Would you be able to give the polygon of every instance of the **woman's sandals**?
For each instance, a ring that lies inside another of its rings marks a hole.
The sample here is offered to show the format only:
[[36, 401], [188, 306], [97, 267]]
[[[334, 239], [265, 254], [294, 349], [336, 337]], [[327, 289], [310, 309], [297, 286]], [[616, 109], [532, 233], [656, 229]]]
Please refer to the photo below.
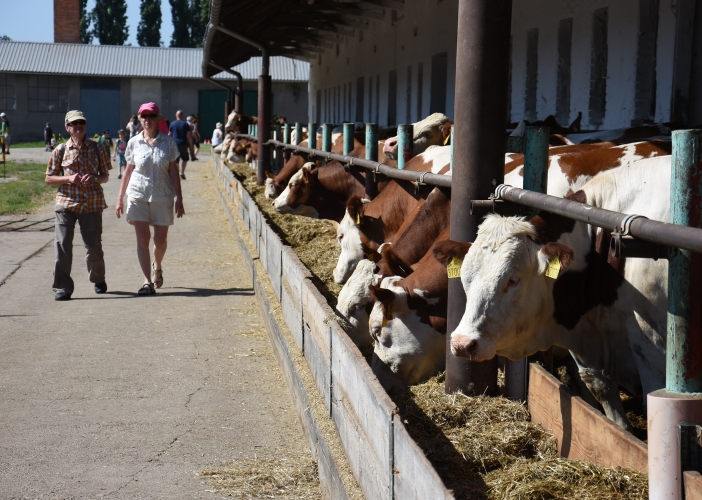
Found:
[[152, 283], [144, 283], [137, 293], [139, 295], [148, 295], [155, 294], [154, 284]]
[[160, 269], [159, 270], [155, 269], [155, 263], [152, 262], [152, 273], [153, 285], [157, 288], [161, 288], [163, 284], [163, 271], [164, 270]]

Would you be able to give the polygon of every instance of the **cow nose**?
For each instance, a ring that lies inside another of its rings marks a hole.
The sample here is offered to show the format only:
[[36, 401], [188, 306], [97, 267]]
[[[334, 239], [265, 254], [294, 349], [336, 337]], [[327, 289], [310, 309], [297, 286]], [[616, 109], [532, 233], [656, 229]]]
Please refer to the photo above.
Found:
[[451, 336], [451, 350], [454, 355], [458, 357], [470, 357], [474, 352], [477, 346], [477, 341], [463, 336]]
[[383, 150], [384, 152], [388, 152], [391, 151], [396, 148], [398, 143], [398, 139], [396, 138], [393, 138], [386, 140]]
[[376, 324], [372, 324], [374, 325], [371, 325], [371, 336], [378, 342], [379, 338], [381, 331], [381, 326]]

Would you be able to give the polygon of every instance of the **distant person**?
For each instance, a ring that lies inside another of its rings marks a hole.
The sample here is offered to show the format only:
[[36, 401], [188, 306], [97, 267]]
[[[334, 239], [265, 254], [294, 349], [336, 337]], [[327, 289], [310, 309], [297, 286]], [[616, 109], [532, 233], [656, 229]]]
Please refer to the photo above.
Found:
[[107, 291], [105, 279], [105, 263], [101, 244], [102, 224], [102, 211], [107, 208], [102, 187], [109, 179], [110, 161], [105, 149], [90, 139], [86, 138], [86, 119], [82, 111], [72, 110], [65, 115], [65, 128], [71, 137], [56, 148], [49, 159], [45, 180], [46, 184], [58, 187], [55, 209], [55, 256], [53, 289], [56, 301], [70, 300], [74, 290], [74, 283], [71, 277], [75, 223], [79, 223], [81, 236], [86, 248], [86, 262], [90, 280], [94, 285], [95, 293], [101, 294]]
[[5, 112], [1, 112], [0, 115], [1, 124], [0, 127], [0, 133], [4, 138], [4, 146], [3, 148], [6, 154], [10, 154], [11, 137], [10, 132], [10, 123]]
[[54, 150], [53, 149], [52, 143], [53, 135], [53, 131], [51, 127], [49, 122], [47, 122], [44, 131], [45, 150], [46, 152]]
[[191, 158], [192, 161], [197, 161], [197, 156], [200, 150], [201, 136], [199, 130], [199, 121], [197, 116], [193, 115], [190, 123], [193, 140], [194, 157]]
[[103, 146], [106, 150], [109, 158], [111, 154], [111, 149], [114, 145], [112, 139], [110, 135], [109, 130], [103, 130], [102, 135], [99, 137], [97, 142]]
[[125, 152], [128, 141], [126, 139], [126, 134], [124, 130], [120, 129], [118, 132], [118, 138], [115, 144], [115, 152], [113, 156], [113, 160], [116, 157], [118, 160], [118, 164], [119, 172], [118, 179], [122, 178], [123, 171], [126, 166]]
[[280, 116], [278, 120], [278, 122], [280, 125], [284, 125], [287, 124], [287, 120], [286, 117], [282, 116]]
[[212, 147], [215, 147], [223, 142], [223, 134], [222, 127], [223, 127], [222, 123], [218, 122], [216, 124], [216, 128], [214, 129], [211, 141]]
[[[125, 154], [127, 165], [120, 187], [115, 210], [118, 218], [124, 213], [123, 199], [126, 192], [128, 196], [126, 220], [135, 227], [137, 243], [137, 255], [144, 278], [144, 283], [137, 293], [139, 295], [152, 295], [163, 283], [162, 263], [167, 247], [168, 227], [174, 223], [174, 197], [175, 199], [175, 213], [179, 219], [185, 214], [177, 163], [181, 153], [173, 138], [158, 131], [158, 122], [162, 119], [158, 106], [152, 102], [142, 104], [138, 111], [143, 128], [143, 133], [129, 141]], [[151, 237], [150, 226], [154, 227], [154, 251], [152, 262], [149, 247]]]
[[194, 157], [192, 135], [189, 124], [183, 120], [183, 111], [179, 109], [176, 113], [176, 120], [171, 123], [169, 127], [169, 133], [174, 139], [180, 153], [181, 164], [180, 177], [182, 180], [186, 180], [185, 171], [189, 157], [188, 152]]
[[131, 119], [125, 127], [129, 133], [129, 139], [130, 139], [137, 135], [142, 130], [142, 126], [138, 119], [137, 115], [132, 115]]

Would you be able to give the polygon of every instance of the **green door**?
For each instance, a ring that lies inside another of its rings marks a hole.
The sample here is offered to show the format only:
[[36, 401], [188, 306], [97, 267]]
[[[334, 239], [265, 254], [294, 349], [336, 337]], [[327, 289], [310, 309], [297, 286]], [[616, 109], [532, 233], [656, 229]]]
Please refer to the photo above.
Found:
[[227, 97], [227, 91], [223, 90], [199, 90], [198, 114], [199, 130], [202, 140], [211, 140], [214, 129], [217, 122], [225, 123], [226, 119], [224, 115], [225, 111], [225, 104]]
[[[243, 114], [247, 116], [258, 116], [258, 91], [244, 91], [244, 107]], [[275, 114], [275, 102], [274, 95], [275, 94], [271, 93], [271, 119]]]

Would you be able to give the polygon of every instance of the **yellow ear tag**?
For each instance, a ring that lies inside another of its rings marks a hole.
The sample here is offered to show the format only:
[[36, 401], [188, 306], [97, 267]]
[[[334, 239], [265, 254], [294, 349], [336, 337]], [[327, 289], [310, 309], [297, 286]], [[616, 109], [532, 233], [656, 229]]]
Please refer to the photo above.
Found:
[[549, 263], [548, 267], [545, 274], [548, 278], [557, 279], [558, 277], [561, 266], [561, 263], [558, 255], [555, 255]]
[[448, 278], [458, 278], [461, 276], [461, 272], [462, 260], [458, 259], [457, 257], [453, 257], [450, 263], [448, 264], [447, 269]]
[[369, 253], [368, 255], [368, 259], [373, 262], [374, 262], [374, 255], [373, 253]]
[[451, 137], [450, 133], [445, 139], [443, 144], [444, 146], [448, 145]]
[[360, 215], [357, 211], [356, 221], [356, 225], [360, 225], [361, 221], [360, 219]]

